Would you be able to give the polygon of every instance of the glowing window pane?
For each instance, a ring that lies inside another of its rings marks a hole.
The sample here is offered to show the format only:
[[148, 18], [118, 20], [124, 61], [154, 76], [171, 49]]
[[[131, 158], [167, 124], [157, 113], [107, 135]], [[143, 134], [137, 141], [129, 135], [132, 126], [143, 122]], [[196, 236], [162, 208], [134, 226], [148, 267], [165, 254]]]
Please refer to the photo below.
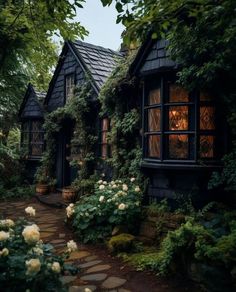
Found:
[[188, 102], [189, 100], [188, 92], [183, 88], [180, 86], [175, 84], [171, 84], [169, 87], [169, 102]]
[[148, 131], [160, 131], [160, 109], [158, 108], [154, 108], [156, 109], [149, 109], [148, 112]]
[[214, 130], [215, 128], [215, 108], [213, 107], [205, 106], [201, 106], [200, 109], [200, 129], [203, 130]]
[[180, 134], [181, 135], [169, 135], [168, 139], [169, 141], [169, 158], [172, 159], [187, 159], [188, 157], [189, 142], [189, 138], [188, 135], [184, 135]]
[[188, 106], [172, 106], [170, 107], [169, 108], [169, 130], [188, 130]]
[[149, 93], [149, 99], [148, 97], [149, 103], [149, 105], [158, 104], [160, 104], [160, 88], [152, 90]]
[[160, 158], [160, 136], [158, 135], [149, 135], [148, 138], [148, 156], [151, 157]]
[[213, 136], [205, 135], [203, 136], [204, 135], [200, 136], [200, 157], [203, 158], [213, 158], [214, 156], [214, 149], [215, 137]]

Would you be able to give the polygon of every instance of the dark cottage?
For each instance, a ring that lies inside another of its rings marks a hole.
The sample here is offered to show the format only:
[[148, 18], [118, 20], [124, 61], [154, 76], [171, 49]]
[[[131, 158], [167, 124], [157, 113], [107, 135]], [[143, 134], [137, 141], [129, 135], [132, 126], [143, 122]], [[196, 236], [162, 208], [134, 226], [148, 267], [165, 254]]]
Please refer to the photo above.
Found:
[[43, 130], [42, 126], [44, 121], [44, 115], [43, 104], [46, 93], [36, 91], [32, 84], [28, 84], [27, 90], [20, 108], [19, 115], [19, 119], [21, 123], [21, 147], [23, 151], [23, 156], [26, 161], [27, 172], [31, 181], [33, 180], [34, 174], [41, 158], [44, 149]]
[[211, 175], [212, 171], [220, 167], [220, 160], [227, 150], [226, 121], [222, 107], [218, 103], [217, 97], [216, 93], [211, 92], [187, 91], [176, 83], [176, 75], [178, 68], [177, 64], [170, 60], [166, 49], [167, 41], [163, 40], [156, 41], [152, 40], [147, 40], [140, 49], [130, 69], [130, 74], [138, 77], [142, 86], [142, 144], [143, 156], [141, 166], [144, 172], [150, 179], [148, 191], [148, 195], [150, 199], [161, 197], [173, 198], [176, 194], [197, 193], [202, 194], [200, 199], [205, 200], [210, 193], [207, 189], [207, 184]]
[[[122, 55], [115, 51], [79, 41], [72, 42], [68, 41], [64, 45], [57, 65], [47, 93], [43, 103], [44, 111], [48, 113], [55, 111], [58, 107], [63, 107], [66, 103], [74, 94], [75, 87], [78, 87], [86, 82], [86, 74], [90, 77], [92, 90], [91, 97], [94, 101], [96, 108], [98, 94], [101, 88], [113, 70], [118, 60]], [[70, 185], [76, 174], [76, 170], [70, 166], [67, 157], [70, 156], [70, 142], [73, 132], [73, 121], [69, 120], [63, 122], [63, 126], [58, 135], [56, 144], [57, 144], [55, 171], [58, 189]], [[38, 112], [33, 107], [31, 99], [36, 103], [36, 95], [34, 94], [30, 100], [28, 92], [21, 107], [20, 113], [22, 124], [22, 146], [25, 142], [24, 131], [25, 124], [30, 125], [32, 120], [39, 120]], [[100, 142], [97, 146], [99, 149], [96, 154], [105, 158], [108, 154], [108, 149], [106, 133], [109, 127], [109, 120], [105, 117], [100, 119], [98, 115], [99, 106], [94, 118], [94, 126], [98, 125], [97, 129], [101, 137]], [[42, 152], [38, 153], [32, 153], [32, 144], [27, 135], [27, 141], [29, 141], [28, 156], [29, 161], [40, 159]], [[34, 129], [31, 125], [27, 130], [30, 137], [34, 136], [33, 131]], [[44, 144], [42, 134], [40, 143]], [[43, 113], [41, 109], [41, 120], [43, 120]], [[27, 112], [26, 116], [21, 114]], [[27, 98], [28, 102], [25, 101]]]

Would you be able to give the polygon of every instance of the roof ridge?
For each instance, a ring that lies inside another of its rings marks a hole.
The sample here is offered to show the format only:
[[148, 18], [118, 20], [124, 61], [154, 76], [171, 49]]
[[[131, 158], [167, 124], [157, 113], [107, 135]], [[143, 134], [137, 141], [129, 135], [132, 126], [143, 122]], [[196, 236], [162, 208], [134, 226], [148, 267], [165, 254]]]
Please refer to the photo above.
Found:
[[99, 50], [105, 51], [108, 52], [121, 56], [123, 56], [123, 54], [118, 51], [113, 50], [109, 48], [101, 47], [103, 46], [96, 45], [89, 43], [79, 40], [76, 40], [72, 42], [78, 45], [83, 45], [84, 47], [88, 47], [93, 48]]

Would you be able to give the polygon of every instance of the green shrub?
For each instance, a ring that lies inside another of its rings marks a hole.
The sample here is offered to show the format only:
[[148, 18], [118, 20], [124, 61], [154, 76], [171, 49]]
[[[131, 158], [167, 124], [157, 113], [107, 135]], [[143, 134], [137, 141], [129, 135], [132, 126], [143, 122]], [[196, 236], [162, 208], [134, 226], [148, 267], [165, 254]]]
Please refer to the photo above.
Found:
[[135, 238], [134, 236], [130, 234], [123, 233], [112, 237], [111, 238], [108, 243], [108, 247], [110, 251], [115, 252], [120, 252], [129, 251], [132, 249]]
[[[53, 247], [49, 244], [44, 244], [40, 239], [40, 235], [39, 228], [33, 223], [21, 218], [15, 222], [9, 219], [0, 220], [0, 288], [4, 287], [4, 291], [17, 291], [22, 292], [27, 290], [30, 291], [64, 291], [60, 278], [61, 275], [66, 269], [71, 270], [73, 268], [64, 266], [64, 259], [70, 254], [66, 253], [62, 256], [55, 256], [52, 252]], [[35, 210], [30, 206], [26, 211], [32, 216], [35, 214]], [[72, 246], [72, 243], [68, 244], [68, 248]]]
[[110, 235], [114, 227], [120, 225], [125, 225], [129, 231], [134, 232], [138, 224], [139, 218], [141, 211], [141, 190], [132, 179], [133, 182], [122, 180], [111, 181], [110, 183], [101, 180], [96, 183], [94, 194], [83, 198], [75, 205], [70, 205], [67, 209], [67, 216], [69, 217], [73, 216], [73, 225], [79, 238], [86, 242], [91, 241], [102, 240]]

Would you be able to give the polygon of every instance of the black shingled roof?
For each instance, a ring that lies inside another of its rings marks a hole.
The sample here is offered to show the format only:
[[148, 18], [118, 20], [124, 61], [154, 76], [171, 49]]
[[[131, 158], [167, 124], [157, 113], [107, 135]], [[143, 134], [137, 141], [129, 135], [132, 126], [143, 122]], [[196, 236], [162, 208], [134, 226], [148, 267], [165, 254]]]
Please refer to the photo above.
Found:
[[105, 48], [84, 42], [80, 41], [73, 42], [73, 46], [76, 50], [77, 53], [82, 60], [87, 69], [90, 73], [95, 83], [99, 90], [100, 90], [103, 85], [117, 64], [118, 60], [124, 56], [122, 54], [113, 50]]

